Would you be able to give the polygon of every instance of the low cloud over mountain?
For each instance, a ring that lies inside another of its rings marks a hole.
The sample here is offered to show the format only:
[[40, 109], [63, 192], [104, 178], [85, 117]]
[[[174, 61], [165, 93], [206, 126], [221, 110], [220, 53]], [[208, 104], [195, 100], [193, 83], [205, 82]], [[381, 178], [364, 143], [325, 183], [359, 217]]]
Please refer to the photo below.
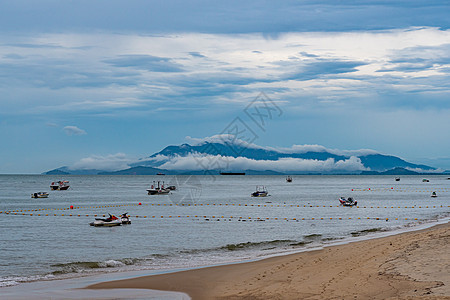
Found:
[[442, 171], [431, 167], [410, 163], [398, 157], [379, 153], [374, 150], [367, 149], [357, 150], [347, 150], [329, 149], [320, 145], [294, 145], [289, 148], [266, 147], [248, 143], [232, 135], [217, 135], [201, 139], [186, 137], [190, 144], [186, 143], [178, 146], [168, 146], [159, 152], [133, 162], [126, 158], [125, 154], [104, 156], [93, 156], [81, 160], [70, 167], [60, 168], [49, 172], [63, 171], [68, 173], [79, 174], [88, 169], [91, 175], [94, 168], [99, 173], [140, 167], [139, 172], [146, 170], [151, 174], [155, 173], [159, 170], [175, 174], [198, 173], [202, 171], [227, 172], [241, 172], [245, 171], [274, 172], [288, 174], [358, 174], [369, 171], [382, 172], [398, 168], [419, 173], [438, 173]]

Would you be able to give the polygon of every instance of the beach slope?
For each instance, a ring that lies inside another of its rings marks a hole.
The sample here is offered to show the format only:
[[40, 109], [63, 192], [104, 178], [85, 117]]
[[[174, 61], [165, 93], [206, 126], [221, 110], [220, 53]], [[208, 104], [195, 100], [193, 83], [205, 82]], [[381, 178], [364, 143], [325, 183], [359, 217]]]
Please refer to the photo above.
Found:
[[404, 233], [397, 235], [330, 247], [320, 250], [270, 258], [258, 261], [197, 269], [167, 274], [141, 277], [123, 280], [100, 283], [86, 287], [90, 289], [140, 288], [184, 292], [188, 294], [194, 299], [450, 299], [450, 225], [448, 223], [423, 230]]

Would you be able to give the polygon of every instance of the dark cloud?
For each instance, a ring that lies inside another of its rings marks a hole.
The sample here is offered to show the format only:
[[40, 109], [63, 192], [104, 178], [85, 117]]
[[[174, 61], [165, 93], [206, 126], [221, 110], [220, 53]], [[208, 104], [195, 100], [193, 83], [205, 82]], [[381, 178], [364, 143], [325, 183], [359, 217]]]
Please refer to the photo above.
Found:
[[323, 77], [329, 75], [336, 75], [354, 72], [357, 71], [357, 67], [368, 64], [364, 62], [351, 61], [331, 60], [318, 60], [313, 62], [308, 62], [301, 66], [297, 67], [297, 70], [293, 72], [287, 72], [286, 75], [282, 76], [282, 80], [309, 80]]
[[160, 57], [149, 55], [123, 55], [115, 58], [103, 61], [113, 66], [117, 67], [126, 68], [132, 68], [154, 72], [181, 72], [184, 70], [180, 64], [174, 62], [169, 58]]
[[207, 57], [198, 52], [189, 52], [189, 55], [193, 57], [203, 58]]
[[422, 46], [405, 48], [397, 51], [392, 55], [388, 61], [389, 65], [377, 71], [378, 72], [414, 72], [423, 71], [431, 69], [439, 69], [441, 72], [448, 73], [444, 70], [450, 66], [450, 43], [438, 46]]

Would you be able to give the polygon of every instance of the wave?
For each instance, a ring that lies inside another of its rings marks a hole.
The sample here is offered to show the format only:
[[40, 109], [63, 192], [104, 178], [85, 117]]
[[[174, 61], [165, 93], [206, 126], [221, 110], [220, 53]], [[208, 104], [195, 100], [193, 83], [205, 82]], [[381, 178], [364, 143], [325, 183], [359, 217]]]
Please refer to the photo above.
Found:
[[370, 233], [381, 232], [388, 231], [388, 229], [384, 228], [369, 228], [371, 229], [367, 229], [353, 232], [349, 233], [354, 237], [365, 235]]
[[73, 273], [78, 273], [86, 271], [104, 268], [118, 268], [138, 264], [142, 259], [130, 258], [124, 258], [126, 259], [114, 260], [109, 260], [98, 262], [93, 261], [79, 262], [73, 262], [61, 264], [55, 264], [50, 266], [59, 269], [52, 272], [53, 275], [57, 275]]
[[4, 287], [8, 287], [17, 285], [21, 283], [28, 282], [43, 280], [50, 280], [55, 278], [55, 276], [50, 274], [49, 275], [45, 275], [25, 276], [10, 276], [0, 277], [0, 288]]

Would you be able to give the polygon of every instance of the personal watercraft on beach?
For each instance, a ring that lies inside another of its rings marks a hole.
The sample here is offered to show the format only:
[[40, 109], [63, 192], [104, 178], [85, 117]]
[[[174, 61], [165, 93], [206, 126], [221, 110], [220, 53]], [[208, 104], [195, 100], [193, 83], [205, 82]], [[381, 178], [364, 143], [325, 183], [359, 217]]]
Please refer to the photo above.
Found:
[[125, 213], [121, 215], [121, 220], [122, 224], [131, 224], [131, 222], [128, 215], [126, 214], [128, 213]]
[[341, 205], [346, 206], [355, 206], [357, 205], [357, 201], [356, 201], [352, 198], [350, 197], [346, 199], [347, 198], [342, 197], [341, 196], [339, 200], [341, 204]]
[[109, 214], [109, 217], [107, 218], [95, 218], [95, 221], [88, 224], [91, 226], [97, 226], [95, 227], [102, 226], [108, 226], [106, 227], [115, 226], [120, 226], [122, 223], [123, 222], [116, 217], [116, 216]]

